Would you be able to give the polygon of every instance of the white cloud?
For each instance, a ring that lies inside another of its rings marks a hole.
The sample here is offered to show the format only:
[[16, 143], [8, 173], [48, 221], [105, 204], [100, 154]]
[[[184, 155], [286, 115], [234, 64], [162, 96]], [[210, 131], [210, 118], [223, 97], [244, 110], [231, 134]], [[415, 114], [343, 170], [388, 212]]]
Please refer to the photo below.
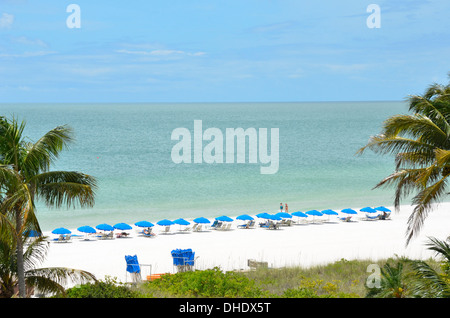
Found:
[[3, 13], [0, 18], [0, 29], [5, 29], [10, 28], [14, 21], [14, 17], [12, 14], [4, 13]]
[[42, 47], [48, 47], [47, 43], [39, 39], [31, 39], [24, 36], [19, 36], [21, 37], [13, 38], [13, 41], [20, 44], [29, 45], [34, 45]]
[[53, 54], [55, 54], [58, 52], [54, 51], [37, 51], [33, 52], [26, 52], [18, 54], [11, 54], [3, 53], [5, 54], [0, 54], [0, 57], [4, 57], [21, 58], [33, 57], [42, 56]]
[[139, 51], [133, 50], [121, 49], [115, 51], [118, 53], [131, 54], [136, 55], [157, 56], [181, 56], [185, 55], [190, 56], [201, 56], [207, 54], [204, 52], [196, 52], [192, 53], [179, 50], [159, 49], [148, 51]]

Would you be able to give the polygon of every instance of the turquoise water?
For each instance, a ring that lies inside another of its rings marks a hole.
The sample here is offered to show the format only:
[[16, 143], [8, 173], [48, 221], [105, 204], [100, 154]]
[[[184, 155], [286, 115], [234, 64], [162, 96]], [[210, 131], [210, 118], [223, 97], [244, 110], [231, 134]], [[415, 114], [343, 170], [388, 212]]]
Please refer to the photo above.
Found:
[[[68, 124], [74, 129], [76, 141], [61, 155], [53, 169], [77, 170], [97, 177], [99, 186], [95, 207], [91, 209], [51, 210], [39, 203], [38, 216], [42, 228], [47, 231], [60, 226], [72, 228], [87, 224], [93, 226], [100, 223], [133, 222], [142, 220], [157, 221], [161, 219], [190, 218], [201, 216], [212, 218], [224, 214], [232, 216], [244, 213], [275, 212], [281, 202], [288, 203], [290, 212], [300, 210], [354, 207], [393, 204], [393, 191], [372, 188], [393, 170], [394, 158], [387, 156], [380, 156], [368, 151], [362, 156], [355, 155], [356, 151], [367, 143], [369, 137], [380, 131], [383, 120], [392, 115], [407, 112], [407, 105], [403, 102], [327, 102], [323, 103], [244, 103], [128, 104], [0, 104], [0, 114], [27, 120], [25, 135], [34, 141], [50, 129], [62, 124]], [[202, 120], [203, 130], [214, 127], [224, 132], [228, 128], [279, 128], [279, 171], [275, 174], [260, 174], [260, 163], [228, 164], [175, 164], [171, 157], [172, 147], [178, 142], [170, 139], [174, 128], [185, 127], [193, 133], [194, 120]]]

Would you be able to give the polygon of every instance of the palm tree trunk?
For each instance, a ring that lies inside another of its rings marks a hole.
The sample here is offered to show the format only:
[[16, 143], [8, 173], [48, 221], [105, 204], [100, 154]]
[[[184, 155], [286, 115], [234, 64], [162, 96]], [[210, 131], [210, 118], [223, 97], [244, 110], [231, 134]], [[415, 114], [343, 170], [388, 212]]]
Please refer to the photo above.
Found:
[[17, 245], [16, 244], [17, 263], [18, 284], [19, 290], [19, 297], [21, 298], [25, 298], [26, 296], [25, 277], [24, 269], [23, 248], [23, 242], [21, 232], [22, 224], [22, 220], [20, 210], [16, 210], [16, 225]]

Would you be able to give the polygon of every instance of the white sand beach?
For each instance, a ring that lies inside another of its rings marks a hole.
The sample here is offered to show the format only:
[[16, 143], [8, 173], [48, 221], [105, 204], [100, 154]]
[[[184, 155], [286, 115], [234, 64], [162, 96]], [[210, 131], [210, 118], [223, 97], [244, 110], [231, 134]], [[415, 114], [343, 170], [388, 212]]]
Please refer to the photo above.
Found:
[[[126, 275], [125, 255], [137, 255], [140, 263], [152, 265], [151, 273], [175, 273], [171, 250], [191, 248], [197, 257], [195, 265], [195, 269], [208, 269], [216, 266], [224, 270], [248, 270], [248, 259], [269, 263], [269, 267], [277, 267], [301, 265], [305, 267], [332, 262], [343, 258], [348, 260], [357, 259], [381, 259], [397, 255], [424, 259], [434, 255], [424, 246], [429, 235], [443, 240], [449, 235], [450, 203], [441, 203], [429, 215], [418, 237], [414, 238], [408, 247], [405, 247], [405, 233], [408, 219], [412, 206], [403, 206], [398, 214], [392, 207], [388, 207], [393, 211], [389, 220], [366, 221], [357, 219], [364, 213], [353, 217], [353, 222], [343, 222], [331, 217], [329, 222], [298, 224], [276, 230], [270, 230], [257, 227], [253, 229], [242, 229], [235, 227], [243, 221], [233, 221], [231, 229], [227, 231], [219, 231], [210, 228], [200, 232], [179, 232], [180, 225], [173, 225], [168, 234], [157, 233], [162, 227], [155, 225], [153, 230], [157, 235], [153, 238], [137, 236], [137, 230], [131, 230], [129, 238], [116, 238], [107, 240], [75, 238], [66, 243], [52, 242], [46, 260], [41, 267], [66, 267], [85, 270], [94, 274], [99, 280], [107, 276], [115, 277], [120, 281], [130, 281], [130, 277]], [[149, 268], [143, 265], [142, 270], [143, 277], [149, 274]], [[43, 233], [51, 238], [57, 237], [50, 233]], [[358, 212], [359, 207], [352, 207]], [[72, 230], [74, 234], [79, 232]]]

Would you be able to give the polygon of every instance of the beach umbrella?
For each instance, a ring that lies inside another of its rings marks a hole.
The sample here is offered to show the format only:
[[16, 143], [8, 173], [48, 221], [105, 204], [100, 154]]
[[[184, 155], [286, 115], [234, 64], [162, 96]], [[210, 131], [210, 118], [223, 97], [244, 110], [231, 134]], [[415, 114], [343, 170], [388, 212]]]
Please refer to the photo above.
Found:
[[173, 223], [181, 225], [190, 225], [190, 222], [189, 222], [184, 219], [181, 218], [174, 220]]
[[233, 220], [233, 219], [227, 216], [223, 215], [224, 216], [216, 217], [215, 220], [225, 222], [232, 222]]
[[292, 215], [286, 212], [280, 212], [274, 215], [281, 218], [292, 218]]
[[256, 215], [258, 218], [268, 218], [266, 217], [271, 216], [266, 212], [262, 212], [264, 213], [260, 213]]
[[153, 227], [154, 225], [153, 223], [146, 221], [138, 221], [140, 222], [136, 222], [135, 225], [139, 227]]
[[118, 223], [113, 226], [115, 228], [113, 229], [124, 230], [131, 230], [132, 228], [129, 224], [123, 223]]
[[315, 216], [322, 216], [323, 214], [317, 210], [310, 210], [306, 212], [305, 213], [305, 214]]
[[282, 220], [282, 218], [276, 215], [272, 214], [266, 213], [263, 218], [271, 220], [273, 220], [277, 221]]
[[207, 219], [203, 217], [199, 217], [193, 220], [196, 223], [202, 223], [207, 224], [205, 223], [209, 223], [211, 222]]
[[174, 224], [174, 222], [173, 221], [166, 219], [164, 219], [157, 222], [157, 224], [161, 226], [169, 226]]
[[322, 214], [329, 215], [338, 215], [338, 213], [333, 210], [329, 209], [328, 209], [321, 211]]
[[83, 226], [76, 229], [79, 231], [85, 233], [96, 233], [96, 230], [93, 228], [89, 226]]
[[59, 228], [57, 228], [52, 231], [53, 235], [54, 234], [60, 235], [71, 234], [71, 231], [65, 228], [61, 227]]
[[376, 207], [375, 210], [381, 211], [384, 212], [391, 212], [391, 210], [383, 206], [378, 206], [380, 207]]
[[357, 214], [357, 212], [355, 210], [348, 208], [344, 209], [340, 211], [347, 214]]
[[316, 210], [310, 210], [306, 212], [305, 213], [305, 214], [310, 215], [314, 216], [313, 217], [313, 222], [315, 221], [315, 217], [317, 216], [321, 216], [323, 215], [320, 211]]
[[241, 215], [239, 215], [239, 216], [235, 218], [238, 220], [242, 220], [247, 221], [254, 220], [254, 218], [249, 215], [245, 214]]
[[297, 217], [307, 217], [309, 216], [304, 213], [300, 211], [297, 211], [290, 214]]
[[329, 209], [327, 209], [320, 212], [323, 213], [321, 214], [328, 215], [328, 219], [329, 221], [330, 215], [338, 215], [338, 213], [333, 210]]
[[104, 231], [113, 231], [114, 229], [114, 227], [108, 224], [104, 223], [102, 224], [100, 224], [96, 226], [96, 229]]
[[370, 207], [365, 207], [359, 210], [363, 212], [374, 213], [379, 211], [375, 209]]

